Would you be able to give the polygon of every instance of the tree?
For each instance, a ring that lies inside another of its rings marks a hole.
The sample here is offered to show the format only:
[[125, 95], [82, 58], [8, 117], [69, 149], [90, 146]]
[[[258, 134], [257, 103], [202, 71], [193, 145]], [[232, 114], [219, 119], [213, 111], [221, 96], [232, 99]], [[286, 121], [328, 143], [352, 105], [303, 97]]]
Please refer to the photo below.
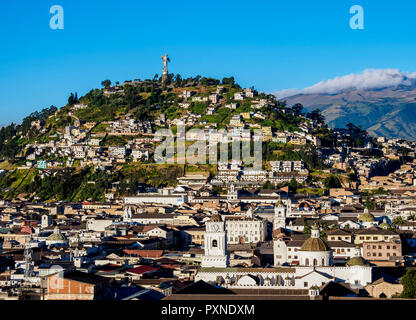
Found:
[[101, 82], [101, 85], [106, 89], [108, 89], [111, 85], [111, 81], [109, 80], [105, 80]]
[[71, 93], [68, 99], [68, 105], [71, 105], [69, 106], [76, 104], [78, 101], [78, 97], [76, 92], [75, 94], [71, 92]]
[[397, 226], [404, 225], [405, 223], [404, 219], [403, 218], [399, 216], [400, 217], [396, 217], [392, 220], [392, 224]]
[[309, 169], [323, 169], [325, 166], [322, 160], [319, 156], [318, 154], [315, 146], [311, 144], [306, 144], [301, 146], [298, 152], [298, 154], [300, 158], [305, 164]]
[[293, 177], [290, 181], [288, 187], [289, 185], [289, 192], [292, 193], [296, 193], [298, 187], [298, 183], [297, 182]]
[[233, 76], [228, 78], [224, 77], [222, 80], [222, 84], [228, 84], [232, 86], [235, 84], [235, 80]]
[[412, 298], [412, 299], [416, 298], [416, 269], [409, 269], [401, 279], [400, 281], [403, 286], [403, 291], [401, 294], [401, 298]]
[[311, 228], [308, 222], [306, 221], [304, 222], [304, 226], [303, 233], [306, 234], [310, 234], [311, 232]]
[[295, 103], [297, 104], [293, 105], [291, 109], [294, 111], [294, 115], [296, 116], [300, 116], [302, 112], [303, 108], [303, 105], [299, 103]]
[[262, 188], [266, 190], [271, 190], [275, 187], [274, 186], [268, 179], [265, 184], [264, 184]]
[[376, 199], [373, 199], [367, 198], [365, 205], [366, 208], [370, 210], [376, 210], [377, 206], [377, 204], [375, 200]]
[[334, 175], [330, 175], [324, 180], [324, 184], [325, 188], [329, 189], [332, 188], [340, 188], [341, 186], [341, 184], [338, 177]]
[[320, 110], [318, 109], [316, 109], [307, 114], [306, 117], [317, 122], [317, 123], [321, 123], [321, 124], [325, 123], [325, 117], [322, 115]]

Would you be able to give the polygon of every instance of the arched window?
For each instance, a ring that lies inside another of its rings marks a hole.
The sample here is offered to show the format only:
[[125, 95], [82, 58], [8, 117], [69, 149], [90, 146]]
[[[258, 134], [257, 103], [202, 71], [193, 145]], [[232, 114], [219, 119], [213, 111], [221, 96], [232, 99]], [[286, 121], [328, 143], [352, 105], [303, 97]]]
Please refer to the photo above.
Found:
[[213, 240], [212, 243], [212, 247], [217, 247], [218, 245], [218, 244], [217, 240]]
[[325, 260], [326, 259], [322, 258], [322, 264], [320, 265], [324, 266], [325, 264]]
[[306, 266], [309, 266], [309, 260], [310, 259], [306, 258], [305, 263]]
[[313, 262], [313, 266], [317, 266], [317, 259], [314, 259]]

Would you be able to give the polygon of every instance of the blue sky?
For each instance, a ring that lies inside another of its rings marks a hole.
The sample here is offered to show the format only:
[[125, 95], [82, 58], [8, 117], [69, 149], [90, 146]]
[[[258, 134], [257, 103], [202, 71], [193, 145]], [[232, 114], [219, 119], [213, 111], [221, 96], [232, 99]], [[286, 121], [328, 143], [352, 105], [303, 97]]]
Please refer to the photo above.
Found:
[[[304, 88], [319, 81], [371, 68], [393, 68], [415, 72], [416, 43], [414, 39], [416, 30], [416, 3], [412, 1], [329, 0], [253, 1], [240, 0], [182, 1], [152, 1], [130, 0], [107, 1], [85, 0], [21, 0], [0, 2], [0, 100], [1, 124], [18, 121], [31, 112], [51, 105], [64, 106], [70, 91], [77, 92], [81, 95], [96, 87], [105, 79], [116, 81], [150, 78], [156, 73], [161, 73], [161, 54], [168, 53], [172, 60], [169, 71], [186, 77], [200, 75], [220, 78], [233, 75], [242, 86], [252, 86], [261, 91], [271, 92], [287, 88]], [[365, 15], [365, 30], [352, 30], [349, 26], [350, 17], [349, 8], [354, 4], [362, 5]], [[64, 8], [65, 30], [51, 30], [49, 8], [53, 5], [60, 5]]]

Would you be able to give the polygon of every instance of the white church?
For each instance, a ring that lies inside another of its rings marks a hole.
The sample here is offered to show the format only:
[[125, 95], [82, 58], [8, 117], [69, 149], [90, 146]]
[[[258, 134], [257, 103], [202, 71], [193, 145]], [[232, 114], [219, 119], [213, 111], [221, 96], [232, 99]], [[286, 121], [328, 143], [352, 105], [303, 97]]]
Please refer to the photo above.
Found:
[[[201, 280], [214, 283], [230, 289], [296, 289], [309, 290], [311, 296], [321, 286], [331, 281], [348, 283], [353, 287], [360, 287], [372, 282], [372, 268], [361, 256], [360, 248], [356, 248], [355, 256], [349, 260], [345, 266], [333, 266], [332, 250], [321, 236], [317, 225], [313, 226], [310, 237], [303, 244], [299, 252], [300, 264], [295, 267], [285, 265], [284, 256], [288, 254], [282, 250], [286, 246], [281, 246], [281, 240], [275, 240], [273, 244], [274, 250], [274, 267], [266, 268], [254, 267], [250, 268], [238, 267], [230, 267], [227, 251], [227, 231], [224, 222], [219, 214], [214, 214], [206, 224], [205, 239], [205, 250], [200, 269], [197, 274], [195, 281]], [[280, 202], [275, 206], [274, 229], [286, 227], [286, 207]]]

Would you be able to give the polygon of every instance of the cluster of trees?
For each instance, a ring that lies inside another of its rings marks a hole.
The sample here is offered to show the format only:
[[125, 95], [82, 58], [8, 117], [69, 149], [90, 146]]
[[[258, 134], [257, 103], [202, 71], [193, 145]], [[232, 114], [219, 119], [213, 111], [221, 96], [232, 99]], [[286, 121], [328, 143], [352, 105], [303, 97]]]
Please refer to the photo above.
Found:
[[58, 109], [54, 106], [50, 106], [52, 107], [42, 109], [41, 111], [37, 111], [32, 113], [28, 116], [23, 119], [22, 124], [18, 125], [13, 123], [0, 129], [0, 157], [9, 158], [9, 159], [13, 158], [22, 150], [22, 146], [19, 140], [18, 136], [30, 138], [36, 135], [37, 133], [36, 129], [32, 125], [32, 121], [39, 121], [42, 123], [51, 115], [53, 115]]
[[120, 181], [118, 193], [122, 196], [135, 195], [139, 188], [148, 187], [157, 187], [157, 188], [176, 185], [178, 177], [182, 176], [184, 173], [184, 167], [175, 165], [163, 167], [149, 165], [137, 168], [137, 169], [117, 173], [117, 181]]
[[403, 286], [403, 291], [400, 296], [401, 298], [414, 299], [416, 298], [416, 269], [409, 269], [401, 279], [400, 281]]
[[[286, 146], [282, 146], [281, 144], [269, 142], [269, 143], [263, 145], [263, 149], [262, 149], [264, 161], [272, 161], [276, 160], [283, 161], [303, 161], [306, 167], [311, 170], [316, 169], [322, 169], [327, 168], [318, 154], [315, 146], [311, 144], [306, 144], [302, 146], [296, 152], [293, 148]], [[275, 154], [274, 151], [281, 151], [277, 154]]]
[[74, 191], [78, 189], [82, 182], [84, 174], [83, 170], [80, 174], [74, 174], [69, 170], [65, 170], [50, 176], [42, 178], [38, 175], [35, 176], [31, 184], [29, 184], [23, 187], [23, 192], [30, 193], [36, 193], [42, 202], [43, 201], [51, 199], [62, 200], [71, 200]]
[[[71, 201], [76, 195], [78, 200], [82, 201], [83, 200], [102, 201], [104, 198], [105, 190], [110, 187], [112, 182], [115, 181], [113, 177], [100, 170], [94, 171], [91, 167], [87, 167], [76, 173], [69, 169], [58, 172], [53, 175], [41, 178], [39, 174], [35, 176], [32, 182], [22, 187], [22, 191], [26, 193], [35, 193], [40, 199], [40, 201], [52, 200], [65, 201]], [[88, 181], [93, 181], [94, 183], [89, 184]]]
[[338, 177], [334, 175], [329, 175], [329, 176], [325, 178], [324, 183], [325, 188], [329, 189], [332, 188], [339, 188], [342, 186], [340, 181]]
[[79, 102], [78, 95], [76, 91], [75, 94], [71, 92], [69, 97], [68, 100], [68, 105], [72, 106], [73, 105]]

